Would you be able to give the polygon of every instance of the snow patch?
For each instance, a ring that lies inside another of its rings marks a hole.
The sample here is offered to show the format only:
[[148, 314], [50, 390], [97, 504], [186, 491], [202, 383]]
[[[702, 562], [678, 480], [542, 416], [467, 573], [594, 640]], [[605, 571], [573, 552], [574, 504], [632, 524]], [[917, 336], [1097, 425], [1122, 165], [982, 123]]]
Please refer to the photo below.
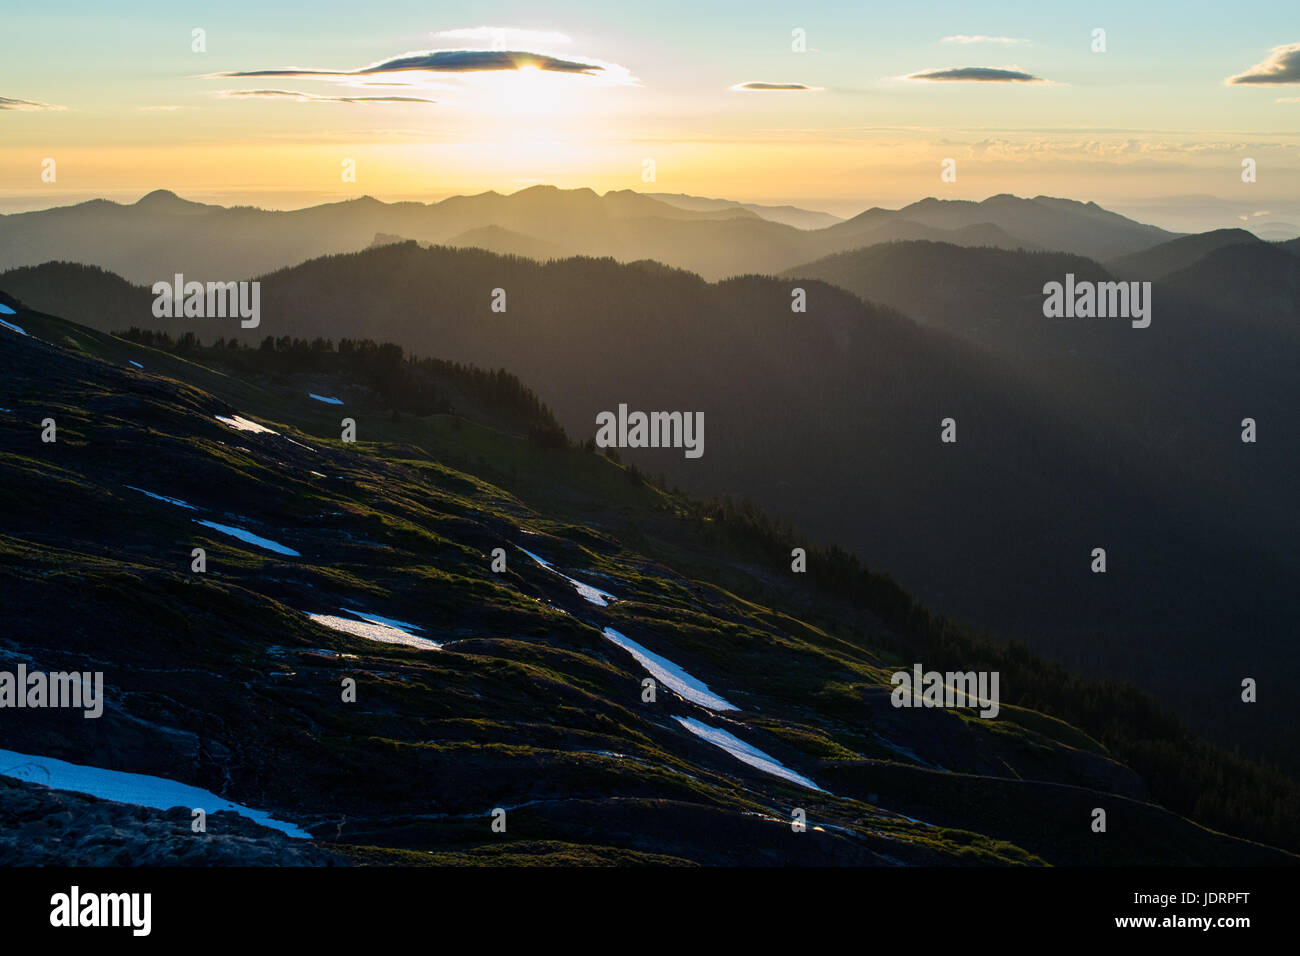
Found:
[[344, 403], [340, 399], [333, 397], [329, 397], [318, 395], [314, 393], [309, 393], [309, 397], [323, 403], [335, 405], [341, 405]]
[[440, 650], [442, 645], [434, 641], [411, 634], [411, 630], [422, 630], [417, 626], [365, 612], [342, 608], [347, 613], [360, 617], [360, 621], [334, 615], [304, 612], [313, 622], [339, 631], [379, 642], [397, 644], [425, 650]]
[[265, 812], [234, 803], [206, 790], [161, 777], [74, 764], [53, 758], [29, 755], [0, 749], [0, 775], [43, 784], [55, 789], [80, 793], [103, 799], [166, 810], [176, 807], [203, 809], [208, 815], [221, 811], [232, 811], [263, 825], [299, 839], [311, 839], [311, 834], [290, 823], [275, 819]]
[[608, 601], [617, 600], [616, 596], [564, 574], [555, 569], [553, 565], [532, 552], [521, 547], [518, 548], [543, 567], [562, 577], [575, 587], [579, 595], [592, 604], [599, 606], [608, 606]]
[[139, 369], [143, 369], [143, 365], [135, 360], [129, 360], [129, 363]]
[[0, 314], [15, 315], [16, 311], [12, 308], [0, 302]]
[[216, 415], [215, 418], [222, 423], [241, 431], [246, 431], [256, 433], [265, 433], [275, 435], [279, 433], [255, 422], [249, 420], [238, 415], [228, 417], [226, 416]]
[[137, 487], [128, 485], [123, 486], [129, 489], [137, 491], [151, 498], [191, 510], [197, 510], [195, 507], [180, 499], [153, 493]]
[[287, 441], [316, 454], [316, 449], [292, 439], [287, 436], [282, 436]]
[[240, 528], [221, 524], [205, 520], [194, 519], [198, 524], [237, 538], [266, 550], [285, 555], [299, 557], [300, 553], [276, 542], [259, 536]]
[[807, 788], [821, 792], [826, 792], [809, 779], [787, 768], [774, 758], [762, 751], [746, 743], [723, 729], [710, 726], [692, 718], [673, 717], [688, 730], [710, 743], [726, 751], [743, 762], [767, 773]]
[[16, 325], [0, 319], [0, 326], [25, 336], [29, 334], [22, 328]]
[[713, 711], [740, 710], [736, 706], [710, 691], [708, 686], [671, 661], [650, 651], [613, 628], [605, 627], [602, 633], [605, 637], [631, 654], [657, 680], [685, 699]]

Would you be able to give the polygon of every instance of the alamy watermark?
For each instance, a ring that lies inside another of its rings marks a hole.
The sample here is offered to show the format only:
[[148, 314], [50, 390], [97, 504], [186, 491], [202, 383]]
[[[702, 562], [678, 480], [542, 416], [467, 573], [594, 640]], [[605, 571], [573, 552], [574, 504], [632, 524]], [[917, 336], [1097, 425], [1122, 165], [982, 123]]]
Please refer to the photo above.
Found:
[[211, 318], [240, 317], [242, 328], [256, 328], [260, 323], [260, 281], [207, 282], [185, 281], [183, 274], [175, 274], [173, 282], [161, 281], [154, 283], [151, 291], [155, 296], [152, 311], [155, 318]]
[[986, 719], [995, 718], [1000, 710], [999, 687], [1000, 672], [973, 671], [957, 672], [923, 671], [921, 663], [915, 663], [911, 672], [898, 670], [890, 678], [895, 687], [891, 694], [891, 703], [896, 708], [926, 707], [979, 708], [979, 716]]
[[1133, 328], [1147, 328], [1151, 323], [1152, 282], [1122, 281], [1093, 282], [1088, 280], [1076, 281], [1073, 273], [1066, 273], [1065, 282], [1050, 281], [1043, 286], [1044, 301], [1043, 316], [1050, 318], [1105, 318], [1110, 317], [1129, 318]]
[[647, 413], [640, 411], [628, 412], [628, 405], [620, 402], [617, 413], [603, 410], [596, 415], [597, 432], [594, 443], [601, 448], [683, 448], [686, 459], [699, 459], [704, 451], [704, 412], [659, 411]]
[[0, 709], [9, 708], [23, 709], [58, 708], [81, 709], [86, 719], [99, 718], [103, 712], [103, 672], [52, 672], [28, 671], [26, 665], [20, 663], [15, 671], [0, 671]]
[[150, 936], [151, 926], [152, 894], [147, 892], [117, 893], [84, 893], [74, 884], [67, 893], [56, 893], [51, 898], [50, 925], [57, 928], [90, 927], [94, 928], [113, 927], [130, 928], [134, 937]]

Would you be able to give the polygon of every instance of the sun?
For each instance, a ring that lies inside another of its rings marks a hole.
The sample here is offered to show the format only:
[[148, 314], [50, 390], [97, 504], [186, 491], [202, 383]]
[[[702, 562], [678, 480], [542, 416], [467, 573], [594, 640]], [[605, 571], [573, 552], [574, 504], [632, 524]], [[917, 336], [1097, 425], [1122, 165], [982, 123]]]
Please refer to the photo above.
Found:
[[476, 74], [469, 81], [471, 93], [469, 106], [495, 116], [506, 116], [518, 119], [530, 117], [549, 118], [568, 116], [580, 111], [582, 99], [581, 77], [569, 76], [529, 65], [515, 69]]

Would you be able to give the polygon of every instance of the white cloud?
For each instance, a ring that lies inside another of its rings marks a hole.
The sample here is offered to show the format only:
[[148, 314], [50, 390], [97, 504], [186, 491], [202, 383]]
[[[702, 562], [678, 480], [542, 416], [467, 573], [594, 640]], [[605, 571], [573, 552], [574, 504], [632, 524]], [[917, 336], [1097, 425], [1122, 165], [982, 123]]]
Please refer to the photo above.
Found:
[[959, 34], [941, 38], [941, 42], [962, 44], [964, 45], [977, 44], [1017, 45], [1029, 43], [1029, 39], [983, 35], [967, 35]]

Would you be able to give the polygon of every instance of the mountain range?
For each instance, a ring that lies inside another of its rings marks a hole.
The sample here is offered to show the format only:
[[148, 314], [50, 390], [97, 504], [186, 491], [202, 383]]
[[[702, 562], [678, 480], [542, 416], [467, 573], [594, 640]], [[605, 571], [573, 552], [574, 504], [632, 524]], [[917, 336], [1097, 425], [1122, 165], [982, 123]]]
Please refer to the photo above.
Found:
[[503, 253], [521, 249], [549, 256], [610, 256], [625, 262], [648, 259], [695, 272], [709, 280], [749, 273], [772, 273], [837, 252], [897, 239], [932, 239], [963, 245], [1057, 249], [1102, 259], [1134, 253], [1174, 237], [1172, 233], [1107, 212], [1094, 204], [1040, 196], [1030, 200], [1002, 194], [980, 202], [928, 199], [894, 210], [874, 208], [848, 220], [817, 228], [802, 228], [765, 218], [743, 204], [671, 201], [623, 189], [599, 195], [591, 190], [534, 186], [506, 196], [496, 192], [454, 197], [435, 203], [384, 203], [369, 197], [291, 211], [212, 206], [188, 201], [161, 189], [128, 206], [101, 200], [66, 207], [0, 216], [0, 270], [61, 259], [101, 266], [137, 283], [152, 285], [179, 272], [208, 282], [247, 279], [318, 256], [364, 249], [379, 233], [430, 244], [470, 245], [477, 230], [490, 229], [488, 247]]

